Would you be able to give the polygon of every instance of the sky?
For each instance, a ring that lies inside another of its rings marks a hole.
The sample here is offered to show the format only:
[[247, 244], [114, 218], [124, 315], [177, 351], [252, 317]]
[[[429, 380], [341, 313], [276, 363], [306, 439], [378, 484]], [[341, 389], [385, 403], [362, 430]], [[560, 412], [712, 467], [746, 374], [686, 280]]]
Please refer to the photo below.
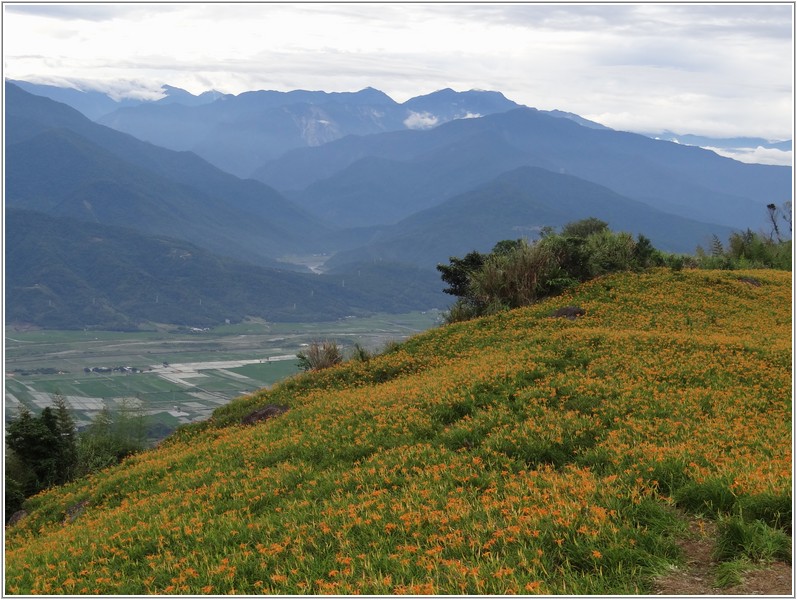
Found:
[[540, 109], [570, 111], [616, 129], [640, 132], [670, 131], [717, 137], [752, 136], [776, 140], [791, 139], [794, 125], [793, 3], [708, 4], [430, 3], [224, 3], [143, 3], [65, 4], [5, 3], [3, 14], [3, 69], [6, 78], [98, 89], [120, 95], [158, 96], [162, 83], [180, 87], [196, 94], [212, 89], [235, 94], [255, 89], [354, 91], [370, 86], [381, 90], [399, 102], [443, 88], [497, 90], [513, 101]]

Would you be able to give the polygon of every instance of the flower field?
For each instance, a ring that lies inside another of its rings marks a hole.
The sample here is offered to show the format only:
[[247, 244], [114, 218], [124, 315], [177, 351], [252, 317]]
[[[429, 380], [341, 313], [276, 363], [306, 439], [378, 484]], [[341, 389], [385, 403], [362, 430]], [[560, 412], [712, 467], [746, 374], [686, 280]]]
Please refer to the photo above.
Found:
[[[645, 594], [655, 576], [681, 560], [675, 538], [682, 530], [684, 511], [720, 518], [734, 513], [776, 529], [791, 526], [792, 274], [774, 271], [656, 271], [640, 274], [621, 274], [594, 280], [564, 295], [530, 307], [428, 331], [373, 359], [294, 377], [270, 390], [234, 401], [201, 426], [187, 428], [157, 448], [131, 457], [121, 465], [29, 499], [26, 517], [6, 530], [6, 594]], [[241, 417], [264, 404], [287, 404], [289, 412], [254, 426], [238, 426]], [[550, 318], [554, 310], [575, 303], [586, 312], [576, 320]], [[78, 515], [69, 509], [86, 501]]]

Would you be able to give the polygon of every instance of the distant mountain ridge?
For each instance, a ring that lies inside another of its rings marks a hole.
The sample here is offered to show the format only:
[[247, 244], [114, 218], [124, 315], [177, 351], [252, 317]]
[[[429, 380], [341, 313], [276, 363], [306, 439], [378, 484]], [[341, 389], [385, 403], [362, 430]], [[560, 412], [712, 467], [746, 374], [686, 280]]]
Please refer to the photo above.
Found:
[[150, 104], [121, 108], [99, 119], [100, 123], [174, 150], [191, 150], [221, 168], [241, 177], [248, 177], [254, 169], [294, 148], [317, 146], [350, 135], [360, 135], [408, 129], [425, 129], [453, 119], [504, 111], [519, 106], [497, 92], [475, 91], [457, 93], [452, 90], [443, 90], [399, 104], [382, 92], [373, 88], [366, 88], [357, 92], [328, 92], [297, 90], [288, 92], [266, 91], [246, 92], [236, 96], [225, 96], [214, 102], [193, 106]]
[[391, 227], [383, 228], [369, 244], [335, 255], [326, 265], [332, 269], [357, 261], [403, 261], [421, 266], [443, 263], [452, 255], [461, 256], [473, 250], [488, 253], [498, 239], [536, 239], [544, 227], [560, 227], [575, 220], [593, 217], [606, 221], [612, 230], [646, 235], [656, 247], [669, 252], [693, 251], [697, 240], [706, 247], [714, 234], [726, 239], [732, 229], [699, 222], [661, 212], [641, 202], [632, 200], [595, 183], [532, 166], [522, 166], [433, 207], [415, 213]]
[[[216, 166], [242, 177], [247, 177], [266, 160], [271, 160], [293, 148], [316, 145], [351, 134], [358, 135], [383, 131], [430, 128], [455, 119], [482, 116], [523, 106], [495, 91], [475, 90], [457, 92], [449, 88], [418, 96], [399, 104], [382, 91], [369, 87], [357, 92], [331, 92], [296, 90], [285, 92], [261, 90], [244, 92], [237, 95], [210, 90], [197, 95], [167, 84], [161, 86], [162, 97], [155, 99], [120, 97], [92, 90], [92, 84], [76, 82], [63, 87], [11, 80], [27, 91], [68, 104], [92, 119], [165, 147], [177, 150], [192, 150]], [[723, 155], [753, 163], [790, 164], [792, 140], [768, 140], [761, 138], [721, 138], [665, 131], [658, 133], [639, 132], [643, 135], [721, 151], [728, 150]], [[589, 128], [610, 129], [604, 125], [570, 112], [554, 109], [542, 111], [549, 115], [569, 119]], [[185, 110], [226, 100], [234, 102], [208, 110]], [[286, 110], [252, 116], [251, 110], [270, 112], [278, 106]], [[337, 104], [337, 113], [327, 111], [329, 103]], [[341, 106], [347, 106], [346, 115], [339, 115]], [[760, 148], [777, 152], [755, 152]]]
[[656, 133], [645, 133], [648, 137], [701, 147], [730, 148], [754, 148], [759, 146], [768, 149], [775, 149], [783, 151], [788, 151], [792, 150], [792, 140], [771, 140], [763, 138], [753, 137], [724, 137], [722, 138], [689, 134], [680, 134], [670, 131], [664, 131]]
[[49, 84], [40, 84], [19, 80], [8, 79], [7, 81], [16, 85], [29, 93], [48, 98], [71, 106], [89, 118], [95, 120], [120, 108], [137, 106], [148, 103], [165, 104], [179, 103], [188, 106], [197, 105], [213, 101], [227, 94], [212, 90], [196, 95], [180, 88], [168, 85], [162, 85], [163, 97], [156, 100], [147, 100], [142, 98], [126, 97], [114, 99], [110, 94], [86, 88], [57, 86]]
[[[258, 169], [254, 177], [279, 189], [293, 192], [289, 196], [301, 205], [340, 225], [387, 223], [409, 216], [413, 211], [428, 208], [468, 189], [525, 164], [594, 182], [667, 213], [699, 221], [730, 227], [756, 229], [766, 222], [766, 204], [773, 202], [779, 204], [791, 198], [791, 169], [787, 167], [738, 163], [703, 149], [652, 139], [638, 134], [581, 126], [576, 121], [528, 108], [519, 108], [478, 118], [455, 120], [424, 131], [400, 131], [364, 136], [351, 136], [317, 147], [294, 150]], [[380, 177], [367, 176], [373, 164], [382, 171]], [[374, 214], [376, 204], [384, 207], [384, 215]]]

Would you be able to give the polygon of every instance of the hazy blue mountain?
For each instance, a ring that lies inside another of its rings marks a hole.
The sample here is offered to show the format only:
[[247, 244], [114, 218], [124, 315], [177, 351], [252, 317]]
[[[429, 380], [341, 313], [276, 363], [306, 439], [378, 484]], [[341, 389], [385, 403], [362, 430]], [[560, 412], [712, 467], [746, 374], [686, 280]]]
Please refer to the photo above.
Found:
[[30, 93], [48, 98], [68, 105], [77, 110], [90, 119], [96, 120], [120, 108], [126, 108], [150, 104], [167, 104], [178, 103], [189, 106], [204, 104], [218, 99], [225, 95], [215, 91], [209, 91], [196, 96], [183, 89], [167, 85], [162, 86], [164, 97], [157, 100], [147, 100], [139, 98], [126, 97], [115, 99], [107, 93], [94, 90], [88, 90], [44, 84], [37, 84], [19, 80], [6, 80]]
[[197, 95], [180, 88], [164, 84], [161, 88], [165, 96], [153, 102], [160, 105], [169, 104], [180, 104], [186, 106], [196, 106], [212, 102], [230, 95], [213, 90], [207, 91]]
[[[347, 217], [342, 214], [349, 202], [356, 207], [364, 188], [377, 206], [386, 197], [386, 221], [396, 201], [392, 182], [397, 178], [384, 174], [385, 185], [381, 189], [370, 181], [358, 188], [352, 173], [358, 161], [371, 157], [407, 162], [427, 161], [426, 169], [439, 172], [438, 186], [443, 188], [453, 164], [459, 160], [463, 171], [475, 162], [493, 163], [497, 155], [509, 157], [505, 168], [485, 172], [483, 182], [501, 172], [522, 164], [542, 167], [558, 173], [570, 174], [608, 187], [620, 194], [646, 203], [662, 211], [700, 221], [733, 227], [757, 229], [766, 222], [765, 204], [781, 204], [791, 198], [791, 168], [740, 163], [703, 149], [649, 138], [643, 135], [582, 126], [570, 119], [553, 117], [535, 109], [521, 108], [476, 119], [455, 120], [425, 131], [406, 131], [347, 138], [318, 147], [295, 150], [261, 168], [254, 176], [278, 189], [302, 191], [290, 197], [316, 209], [322, 197], [334, 198], [334, 206], [324, 208], [325, 213], [344, 223]], [[401, 185], [411, 191], [413, 184], [408, 181]], [[474, 148], [473, 139], [483, 140]], [[414, 202], [406, 195], [402, 202]], [[449, 164], [440, 165], [440, 156]], [[398, 167], [407, 171], [406, 164]]]
[[439, 278], [434, 272], [396, 266], [377, 270], [367, 266], [329, 276], [303, 274], [260, 267], [213, 254], [183, 240], [159, 236], [145, 236], [126, 228], [49, 216], [38, 212], [8, 208], [6, 214], [5, 255], [6, 259], [5, 304], [6, 323], [25, 323], [51, 328], [73, 329], [90, 328], [133, 330], [146, 321], [191, 326], [210, 326], [251, 316], [276, 321], [303, 321], [332, 320], [350, 315], [382, 311], [404, 312], [445, 306], [446, 301], [440, 291]]
[[320, 241], [331, 231], [316, 219], [269, 187], [253, 180], [242, 180], [216, 168], [192, 153], [166, 150], [92, 122], [72, 108], [43, 97], [32, 95], [11, 84], [6, 84], [6, 203], [10, 206], [40, 210], [56, 215], [134, 227], [143, 232], [177, 236], [229, 256], [268, 263], [271, 258], [297, 252], [305, 253], [320, 249]]
[[400, 126], [388, 108], [396, 103], [379, 91], [369, 88], [353, 93], [330, 93], [298, 90], [290, 92], [262, 91], [247, 92], [236, 96], [226, 96], [214, 102], [198, 106], [167, 105], [155, 104], [121, 109], [100, 119], [100, 123], [173, 150], [191, 150], [222, 169], [239, 176], [248, 176], [254, 168], [292, 148], [318, 145], [350, 133], [376, 133]]
[[501, 239], [536, 239], [544, 226], [559, 227], [574, 220], [596, 217], [607, 222], [613, 230], [646, 235], [656, 247], [668, 251], [693, 253], [697, 244], [707, 245], [713, 233], [725, 239], [731, 230], [727, 228], [698, 222], [661, 212], [645, 204], [620, 195], [607, 188], [573, 176], [558, 174], [541, 168], [525, 166], [506, 173], [467, 192], [458, 195], [432, 208], [416, 213], [393, 226], [380, 231], [369, 244], [351, 251], [339, 253], [327, 263], [329, 268], [338, 268], [351, 262], [401, 260], [423, 267], [429, 267], [447, 260], [451, 255], [461, 256], [472, 250], [487, 252]]
[[481, 91], [457, 92], [446, 90], [414, 98], [402, 104], [397, 103], [384, 93], [373, 88], [366, 88], [357, 92], [330, 93], [317, 91], [296, 90], [288, 92], [255, 91], [224, 97], [212, 103], [200, 106], [172, 108], [150, 104], [121, 109], [102, 118], [101, 123], [170, 149], [191, 150], [219, 167], [239, 176], [249, 176], [255, 169], [293, 149], [318, 146], [349, 135], [360, 135], [409, 129], [424, 129], [452, 119], [507, 110], [519, 106], [499, 93]]
[[127, 98], [115, 100], [105, 93], [96, 91], [42, 84], [38, 84], [17, 80], [5, 80], [32, 94], [49, 98], [57, 102], [66, 104], [77, 110], [90, 119], [94, 120], [119, 108], [135, 106], [141, 103], [141, 99]]
[[404, 102], [402, 106], [410, 111], [405, 124], [410, 128], [424, 129], [456, 119], [472, 118], [518, 108], [520, 105], [506, 98], [502, 93], [493, 91], [474, 90], [459, 92], [447, 88], [428, 94], [414, 97]]
[[216, 124], [191, 149], [222, 169], [242, 177], [248, 177], [255, 168], [293, 148], [321, 145], [349, 134], [366, 134], [386, 131], [399, 126], [382, 106], [359, 103], [341, 103], [333, 101], [323, 104], [298, 103], [266, 109], [247, 117], [236, 115], [230, 122], [224, 121]]
[[431, 149], [409, 160], [399, 160], [374, 156], [362, 158], [328, 178], [310, 185], [305, 191], [290, 196], [307, 209], [336, 225], [344, 227], [361, 227], [395, 223], [414, 213], [434, 206], [442, 200], [464, 191], [513, 167], [524, 164], [526, 155], [503, 141], [497, 133], [492, 131], [479, 131], [469, 138]]

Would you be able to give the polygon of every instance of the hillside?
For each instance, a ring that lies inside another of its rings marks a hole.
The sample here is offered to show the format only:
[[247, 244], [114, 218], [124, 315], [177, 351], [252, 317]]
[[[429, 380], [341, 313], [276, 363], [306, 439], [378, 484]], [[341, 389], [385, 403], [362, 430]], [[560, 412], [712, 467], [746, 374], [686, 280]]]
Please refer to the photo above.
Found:
[[[675, 540], [685, 531], [683, 514], [713, 514], [721, 531], [742, 527], [782, 542], [791, 527], [791, 273], [769, 271], [656, 271], [599, 278], [560, 297], [523, 309], [428, 331], [373, 359], [301, 376], [217, 410], [210, 422], [177, 433], [169, 442], [89, 478], [29, 499], [26, 516], [6, 530], [6, 594], [181, 594], [465, 594], [637, 594], [651, 591], [654, 577], [682, 562]], [[288, 412], [252, 426], [235, 425], [253, 409], [269, 404], [288, 406]], [[586, 313], [575, 320], [550, 318], [554, 309], [578, 304]], [[726, 562], [740, 555], [733, 546]]]
[[398, 261], [425, 266], [444, 262], [452, 255], [461, 256], [472, 250], [488, 251], [498, 239], [535, 239], [544, 227], [559, 227], [571, 221], [595, 216], [609, 223], [612, 229], [650, 237], [656, 247], [668, 252], [692, 253], [698, 244], [708, 246], [713, 234], [725, 239], [733, 230], [717, 225], [710, 225], [663, 212], [643, 203], [620, 195], [607, 188], [570, 175], [564, 175], [536, 167], [525, 166], [517, 168], [435, 206], [411, 215], [391, 227], [382, 228], [369, 243], [359, 248], [338, 253], [324, 265], [329, 269], [368, 257], [373, 260]]
[[146, 236], [126, 228], [51, 217], [40, 212], [6, 208], [6, 278], [5, 315], [7, 323], [32, 324], [44, 328], [133, 330], [156, 323], [204, 327], [256, 317], [272, 321], [327, 321], [379, 311], [406, 312], [446, 306], [436, 272], [387, 265], [375, 272], [373, 265], [361, 265], [334, 275], [299, 273], [272, 266], [259, 266], [214, 254], [202, 248], [173, 237]]
[[250, 180], [243, 180], [220, 170], [190, 152], [177, 152], [158, 147], [91, 121], [71, 107], [26, 92], [7, 82], [5, 89], [6, 163], [5, 202], [9, 206], [100, 223], [132, 227], [142, 233], [178, 237], [221, 254], [257, 263], [261, 260], [266, 264], [287, 253], [317, 251], [320, 239], [332, 232], [329, 228], [266, 185]]

